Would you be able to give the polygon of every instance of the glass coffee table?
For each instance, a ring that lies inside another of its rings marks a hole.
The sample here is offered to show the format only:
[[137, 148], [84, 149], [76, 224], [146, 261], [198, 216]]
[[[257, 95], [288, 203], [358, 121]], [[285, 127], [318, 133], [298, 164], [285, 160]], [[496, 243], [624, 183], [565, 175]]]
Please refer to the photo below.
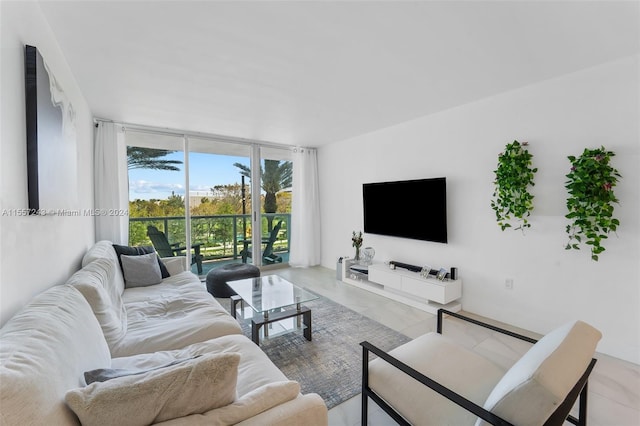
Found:
[[231, 297], [231, 313], [235, 319], [238, 313], [237, 306], [241, 302], [241, 312], [244, 312], [244, 303], [250, 306], [254, 312], [251, 319], [252, 340], [259, 345], [261, 331], [264, 338], [269, 337], [270, 333], [269, 328], [273, 323], [281, 323], [287, 319], [295, 319], [295, 325], [289, 329], [284, 327], [282, 332], [303, 328], [303, 335], [308, 341], [312, 340], [312, 334], [311, 309], [301, 304], [317, 299], [318, 296], [276, 275], [267, 275], [261, 277], [230, 281], [226, 282], [237, 295]]

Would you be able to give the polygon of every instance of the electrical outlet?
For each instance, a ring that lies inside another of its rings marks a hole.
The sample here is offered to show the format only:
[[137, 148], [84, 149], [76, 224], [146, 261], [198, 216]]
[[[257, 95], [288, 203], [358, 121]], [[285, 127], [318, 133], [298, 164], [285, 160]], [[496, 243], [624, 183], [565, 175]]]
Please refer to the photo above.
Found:
[[506, 279], [505, 280], [505, 288], [510, 290], [513, 289], [514, 280], [512, 278], [508, 278]]

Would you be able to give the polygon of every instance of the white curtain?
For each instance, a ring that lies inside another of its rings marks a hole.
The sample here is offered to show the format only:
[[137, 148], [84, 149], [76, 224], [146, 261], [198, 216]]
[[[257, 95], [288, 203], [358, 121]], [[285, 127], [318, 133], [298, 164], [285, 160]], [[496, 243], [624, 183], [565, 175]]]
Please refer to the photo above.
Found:
[[128, 193], [126, 148], [123, 134], [114, 123], [99, 122], [96, 135], [94, 158], [94, 171], [95, 175], [94, 188], [96, 231], [96, 241], [107, 240], [117, 244], [127, 245], [128, 241]]
[[321, 259], [320, 242], [320, 217], [317, 154], [316, 149], [302, 148], [294, 148], [293, 161], [293, 189], [291, 231], [291, 246], [289, 264], [294, 267], [306, 267], [320, 264]]

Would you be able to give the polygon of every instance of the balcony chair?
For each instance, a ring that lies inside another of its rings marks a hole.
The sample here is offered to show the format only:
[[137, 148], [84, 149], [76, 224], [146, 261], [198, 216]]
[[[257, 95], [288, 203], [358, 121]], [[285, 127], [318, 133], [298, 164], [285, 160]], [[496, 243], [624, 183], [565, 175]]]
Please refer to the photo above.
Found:
[[[437, 319], [437, 333], [428, 333], [387, 353], [367, 342], [363, 342], [362, 425], [367, 425], [368, 398], [377, 404], [399, 425], [431, 425], [562, 425], [565, 420], [576, 425], [587, 425], [587, 380], [597, 360], [592, 358], [602, 333], [582, 321], [572, 321], [551, 332], [538, 341], [440, 308]], [[535, 344], [507, 371], [488, 359], [458, 344], [442, 335], [442, 317], [444, 313], [482, 327]], [[579, 396], [578, 419], [569, 414]], [[369, 353], [376, 355], [376, 359], [369, 361]]]
[[[186, 256], [187, 247], [180, 247], [178, 243], [170, 244], [164, 232], [160, 231], [154, 226], [147, 226], [147, 234], [151, 241], [156, 251], [160, 257]], [[202, 264], [203, 257], [200, 252], [200, 248], [202, 244], [198, 243], [191, 246], [194, 251], [191, 255], [191, 265], [197, 264], [197, 270], [200, 275], [203, 273]]]
[[[281, 263], [283, 260], [281, 256], [276, 255], [273, 251], [273, 247], [283, 222], [284, 221], [280, 220], [276, 224], [271, 231], [268, 239], [264, 240], [266, 244], [264, 249], [262, 255], [263, 264], [270, 264]], [[242, 258], [242, 262], [245, 263], [247, 262], [247, 258], [251, 258], [252, 255], [249, 244], [245, 244], [244, 248], [241, 252]]]

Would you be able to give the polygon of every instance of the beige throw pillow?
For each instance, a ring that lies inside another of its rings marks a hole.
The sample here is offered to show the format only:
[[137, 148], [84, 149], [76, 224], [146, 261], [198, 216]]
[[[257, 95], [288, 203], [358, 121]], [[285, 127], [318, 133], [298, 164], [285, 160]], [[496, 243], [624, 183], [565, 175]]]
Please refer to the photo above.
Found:
[[[510, 369], [496, 385], [484, 404], [484, 408], [514, 424], [521, 425], [539, 425], [544, 423], [563, 400], [585, 371], [595, 352], [598, 343], [602, 336], [601, 332], [583, 321], [572, 321], [554, 330], [546, 335], [527, 351]], [[476, 426], [487, 424], [478, 419]]]
[[65, 400], [84, 426], [97, 425], [116, 425], [123, 426], [146, 425], [194, 414], [203, 413], [212, 409], [228, 405], [235, 400], [238, 366], [240, 359], [240, 353], [225, 353], [223, 354], [208, 354], [171, 367], [157, 369], [141, 375], [126, 376], [102, 382], [95, 382], [88, 386], [67, 392]]

